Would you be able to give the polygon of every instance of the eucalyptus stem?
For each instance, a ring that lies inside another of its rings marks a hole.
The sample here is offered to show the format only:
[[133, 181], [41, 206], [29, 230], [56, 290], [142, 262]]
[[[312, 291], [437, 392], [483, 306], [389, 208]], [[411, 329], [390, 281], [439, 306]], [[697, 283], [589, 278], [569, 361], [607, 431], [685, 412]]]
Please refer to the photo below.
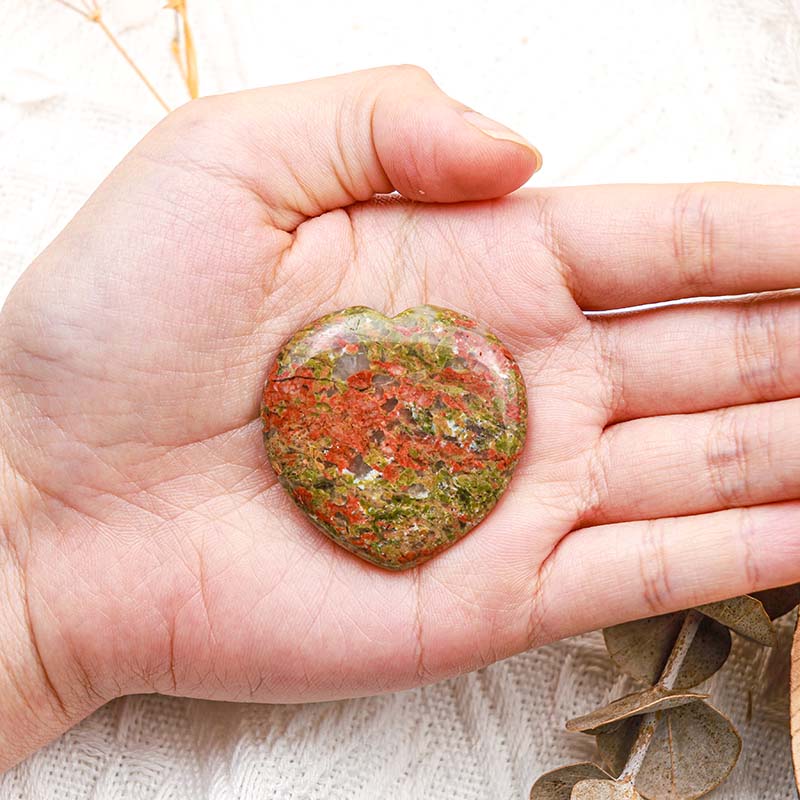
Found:
[[[691, 608], [687, 613], [668, 659], [662, 671], [658, 685], [669, 690], [673, 689], [681, 668], [690, 649], [703, 618], [703, 614]], [[642, 766], [650, 744], [659, 724], [660, 712], [650, 712], [642, 716], [638, 733], [625, 766], [618, 779], [620, 781], [634, 782]]]

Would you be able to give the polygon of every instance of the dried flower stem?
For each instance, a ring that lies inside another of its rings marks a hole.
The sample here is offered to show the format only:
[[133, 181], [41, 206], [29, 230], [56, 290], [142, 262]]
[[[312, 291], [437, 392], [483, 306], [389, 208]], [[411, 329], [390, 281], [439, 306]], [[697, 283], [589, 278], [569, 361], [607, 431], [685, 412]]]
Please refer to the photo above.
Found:
[[199, 90], [196, 56], [192, 31], [189, 23], [187, 9], [187, 0], [167, 0], [166, 8], [174, 10], [176, 17], [176, 28], [172, 43], [172, 51], [191, 99], [198, 98]]
[[164, 110], [168, 113], [172, 110], [158, 92], [153, 85], [140, 69], [107, 26], [101, 17], [96, 18], [98, 19], [93, 20], [100, 28], [120, 54], [134, 71]]
[[128, 64], [165, 111], [169, 113], [171, 109], [116, 37], [108, 27], [103, 19], [101, 10], [96, 0], [85, 0], [82, 8], [66, 0], [54, 0], [61, 5], [81, 15], [84, 19], [97, 25]]
[[[704, 615], [692, 608], [687, 613], [669, 657], [660, 677], [659, 684], [666, 689], [672, 689], [702, 621]], [[638, 734], [625, 766], [618, 780], [633, 783], [641, 768], [647, 753], [650, 744], [660, 721], [660, 714], [656, 712], [651, 712], [642, 716]]]

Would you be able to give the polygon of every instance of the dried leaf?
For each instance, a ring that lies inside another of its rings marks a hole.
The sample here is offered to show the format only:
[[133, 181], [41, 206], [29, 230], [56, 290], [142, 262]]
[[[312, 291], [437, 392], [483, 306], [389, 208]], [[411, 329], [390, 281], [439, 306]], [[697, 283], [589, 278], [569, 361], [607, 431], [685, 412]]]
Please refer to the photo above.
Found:
[[[604, 629], [605, 643], [611, 657], [620, 669], [639, 680], [652, 685], [658, 682], [685, 618], [687, 612], [679, 612], [626, 623]], [[728, 629], [706, 616], [698, 630], [683, 663], [673, 688], [678, 689], [687, 689], [697, 685], [712, 675], [725, 663], [731, 648], [731, 638]]]
[[776, 645], [776, 633], [770, 618], [761, 602], [756, 598], [749, 596], [741, 596], [718, 602], [699, 606], [697, 610], [739, 634], [762, 645], [771, 647]]
[[570, 800], [642, 800], [640, 796], [631, 783], [596, 779], [588, 779], [576, 784], [572, 791]]
[[664, 689], [660, 684], [638, 692], [632, 693], [618, 699], [604, 707], [581, 717], [568, 721], [566, 725], [568, 731], [588, 733], [594, 735], [615, 728], [625, 719], [651, 712], [679, 706], [708, 698], [706, 694]]
[[593, 763], [586, 762], [560, 768], [547, 773], [538, 779], [531, 789], [530, 800], [571, 800], [573, 787], [577, 784], [588, 779], [613, 780], [612, 776]]
[[795, 627], [791, 658], [790, 691], [790, 720], [792, 753], [795, 781], [798, 791], [798, 797], [800, 797], [800, 622]]
[[755, 593], [752, 596], [761, 602], [770, 619], [774, 620], [786, 614], [795, 608], [800, 602], [800, 583], [787, 586]]
[[642, 721], [642, 717], [633, 717], [626, 720], [621, 724], [598, 735], [596, 741], [603, 765], [612, 775], [620, 775], [624, 770], [637, 738]]
[[[651, 741], [635, 783], [638, 792], [647, 800], [693, 800], [704, 795], [720, 784], [728, 775], [737, 761], [741, 748], [741, 739], [729, 720], [705, 702], [696, 702], [661, 712], [661, 720]], [[604, 760], [616, 774], [622, 771], [638, 731], [640, 720], [632, 717], [616, 730], [598, 736], [597, 743]]]
[[706, 703], [701, 702], [666, 711], [660, 726], [652, 740], [637, 780], [637, 785], [642, 793], [651, 800], [693, 800], [711, 791], [726, 778], [737, 762], [742, 746], [741, 738], [728, 718]]

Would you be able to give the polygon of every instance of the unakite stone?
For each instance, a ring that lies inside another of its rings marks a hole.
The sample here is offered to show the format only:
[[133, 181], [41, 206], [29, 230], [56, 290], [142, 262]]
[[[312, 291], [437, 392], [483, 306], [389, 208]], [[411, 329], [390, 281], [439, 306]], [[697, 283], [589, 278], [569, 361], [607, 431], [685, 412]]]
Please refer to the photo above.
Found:
[[270, 462], [282, 485], [314, 524], [342, 547], [379, 566], [396, 570], [418, 565], [456, 543], [488, 514], [508, 484], [525, 441], [527, 410], [523, 379], [513, 356], [493, 334], [471, 318], [444, 308], [418, 306], [391, 318], [365, 307], [353, 307], [323, 317], [295, 334], [281, 349], [265, 383], [262, 408], [265, 445]]

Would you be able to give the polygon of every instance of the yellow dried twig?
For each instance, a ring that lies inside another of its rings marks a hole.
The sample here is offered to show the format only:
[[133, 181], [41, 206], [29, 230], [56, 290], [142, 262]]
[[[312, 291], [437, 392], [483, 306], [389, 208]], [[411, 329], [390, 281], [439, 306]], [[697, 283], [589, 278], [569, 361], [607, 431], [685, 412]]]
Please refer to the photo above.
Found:
[[97, 24], [115, 48], [129, 65], [166, 112], [171, 110], [168, 105], [109, 28], [103, 19], [101, 10], [97, 0], [82, 0], [81, 7], [68, 0], [54, 0], [61, 5], [79, 14], [88, 21]]
[[188, 90], [190, 98], [194, 99], [198, 97], [198, 75], [195, 49], [193, 36], [188, 18], [187, 7], [187, 0], [168, 0], [165, 8], [174, 10], [176, 15], [176, 28], [172, 43], [172, 52]]

